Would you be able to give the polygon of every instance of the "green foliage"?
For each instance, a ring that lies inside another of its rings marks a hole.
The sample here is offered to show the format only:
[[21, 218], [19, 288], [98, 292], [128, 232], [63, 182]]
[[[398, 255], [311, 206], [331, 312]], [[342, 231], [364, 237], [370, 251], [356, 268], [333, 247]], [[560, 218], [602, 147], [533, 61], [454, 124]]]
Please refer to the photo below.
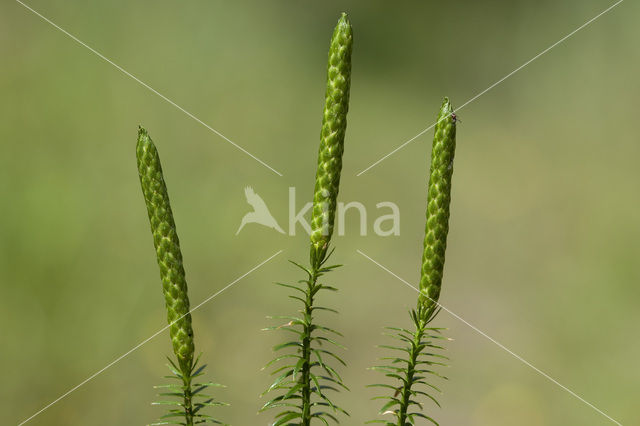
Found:
[[337, 362], [345, 366], [344, 361], [331, 350], [342, 346], [333, 339], [341, 334], [337, 331], [315, 323], [314, 312], [321, 310], [337, 313], [333, 309], [314, 305], [315, 299], [321, 290], [334, 291], [338, 289], [319, 282], [321, 277], [338, 266], [324, 266], [330, 255], [328, 251], [333, 229], [340, 178], [349, 99], [352, 43], [353, 39], [351, 26], [346, 15], [342, 14], [334, 30], [328, 55], [327, 86], [314, 192], [310, 241], [310, 268], [295, 264], [306, 273], [307, 277], [296, 284], [278, 284], [293, 290], [295, 294], [290, 296], [304, 305], [299, 317], [275, 317], [289, 322], [267, 330], [280, 329], [294, 333], [294, 339], [273, 347], [278, 354], [266, 367], [274, 366], [276, 379], [265, 393], [278, 392], [278, 396], [268, 401], [260, 410], [277, 408], [282, 410], [275, 416], [274, 426], [299, 424], [309, 426], [314, 418], [327, 425], [329, 420], [338, 423], [337, 413], [347, 414], [347, 412], [332, 402], [327, 393], [347, 389], [338, 373], [330, 364]]
[[[182, 383], [163, 386], [167, 391], [159, 395], [179, 397], [179, 402], [163, 401], [156, 404], [179, 406], [169, 410], [168, 414], [162, 417], [163, 421], [155, 424], [178, 424], [190, 426], [207, 422], [221, 424], [220, 422], [201, 412], [202, 408], [209, 406], [226, 405], [217, 402], [211, 397], [202, 393], [207, 387], [220, 386], [212, 383], [193, 383], [193, 379], [201, 376], [205, 366], [197, 367], [198, 360], [194, 360], [194, 343], [186, 281], [181, 250], [158, 152], [146, 130], [140, 126], [136, 151], [137, 163], [141, 186], [147, 209], [162, 282], [168, 321], [173, 349], [178, 361], [177, 365], [170, 359], [171, 378], [180, 379]], [[201, 398], [205, 399], [198, 402], [193, 401]], [[185, 418], [178, 422], [177, 418]]]
[[178, 408], [170, 408], [167, 414], [161, 417], [160, 421], [150, 424], [155, 425], [173, 424], [189, 426], [190, 425], [210, 423], [215, 424], [225, 424], [202, 412], [202, 408], [217, 406], [227, 406], [228, 404], [216, 401], [211, 395], [205, 393], [209, 388], [216, 387], [223, 387], [223, 385], [211, 382], [195, 382], [193, 380], [203, 376], [206, 365], [198, 366], [199, 358], [195, 360], [189, 375], [184, 375], [172, 360], [168, 358], [170, 364], [168, 366], [172, 374], [164, 378], [180, 380], [180, 383], [173, 383], [154, 387], [162, 391], [157, 396], [175, 398], [178, 400], [163, 400], [152, 403], [155, 405], [172, 406]]
[[423, 248], [420, 287], [417, 308], [410, 312], [414, 330], [399, 328], [388, 328], [392, 333], [388, 335], [401, 342], [401, 346], [380, 346], [383, 348], [403, 352], [405, 357], [396, 356], [383, 358], [388, 365], [377, 366], [373, 369], [383, 372], [385, 376], [401, 383], [395, 385], [385, 384], [376, 384], [371, 386], [393, 390], [393, 396], [381, 396], [375, 399], [382, 399], [386, 401], [378, 414], [392, 414], [396, 421], [380, 420], [373, 420], [368, 423], [383, 423], [389, 426], [405, 426], [415, 424], [416, 417], [426, 419], [437, 425], [437, 421], [423, 413], [423, 407], [417, 399], [421, 397], [427, 398], [439, 405], [432, 393], [440, 390], [427, 379], [430, 376], [442, 377], [434, 369], [434, 367], [447, 365], [441, 361], [448, 359], [437, 352], [445, 348], [435, 342], [444, 339], [439, 328], [427, 327], [439, 312], [438, 300], [440, 293], [444, 267], [451, 192], [451, 183], [456, 142], [456, 119], [449, 101], [446, 97], [442, 105], [436, 125], [431, 157], [431, 167], [429, 181], [424, 244]]
[[420, 310], [425, 308], [419, 308], [410, 312], [414, 329], [387, 327], [386, 335], [401, 343], [394, 345], [380, 345], [381, 348], [394, 351], [397, 355], [381, 358], [386, 364], [372, 367], [372, 369], [381, 372], [387, 377], [400, 383], [396, 385], [380, 383], [369, 386], [392, 390], [393, 396], [380, 396], [373, 399], [385, 400], [384, 404], [378, 412], [382, 415], [391, 415], [395, 417], [395, 421], [381, 420], [372, 420], [366, 423], [382, 423], [388, 426], [403, 426], [415, 424], [415, 418], [421, 418], [426, 419], [433, 423], [439, 425], [433, 418], [424, 414], [424, 408], [418, 398], [426, 398], [440, 406], [433, 392], [440, 392], [439, 388], [430, 381], [432, 377], [447, 379], [435, 371], [434, 367], [441, 366], [446, 366], [447, 357], [439, 353], [445, 349], [439, 342], [446, 339], [441, 332], [441, 328], [426, 327], [439, 311], [432, 311], [431, 316], [426, 316]]
[[288, 321], [281, 325], [264, 329], [267, 330], [283, 330], [293, 334], [295, 338], [274, 347], [276, 354], [275, 358], [267, 364], [265, 368], [275, 367], [271, 374], [276, 377], [273, 383], [263, 395], [273, 391], [281, 394], [265, 403], [261, 409], [278, 408], [283, 409], [275, 418], [274, 426], [289, 424], [309, 425], [311, 420], [317, 418], [327, 425], [327, 418], [339, 423], [335, 414], [339, 412], [348, 415], [344, 410], [333, 403], [327, 393], [343, 389], [348, 390], [339, 374], [330, 364], [337, 363], [347, 365], [332, 349], [345, 348], [334, 339], [343, 335], [337, 331], [315, 323], [314, 312], [319, 311], [338, 312], [333, 309], [314, 305], [314, 299], [320, 291], [338, 291], [333, 287], [319, 282], [320, 277], [340, 265], [324, 266], [325, 258], [317, 268], [309, 269], [294, 263], [307, 274], [307, 279], [300, 281], [296, 284], [277, 283], [278, 285], [294, 290], [295, 294], [288, 297], [302, 302], [303, 306], [299, 316], [279, 316], [270, 318]]

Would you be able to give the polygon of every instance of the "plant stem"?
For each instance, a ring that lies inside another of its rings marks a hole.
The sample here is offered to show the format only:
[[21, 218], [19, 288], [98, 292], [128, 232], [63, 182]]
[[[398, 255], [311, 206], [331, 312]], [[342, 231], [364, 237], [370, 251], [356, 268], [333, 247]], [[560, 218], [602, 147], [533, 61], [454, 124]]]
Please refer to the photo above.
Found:
[[302, 352], [303, 362], [301, 378], [302, 389], [301, 387], [302, 426], [309, 426], [311, 421], [311, 348], [313, 325], [313, 308], [314, 296], [317, 290], [318, 267], [313, 265], [311, 272], [311, 276], [307, 284], [307, 288], [304, 315], [305, 326], [304, 327], [304, 334], [302, 344]]
[[[322, 268], [330, 253], [329, 246], [333, 231], [339, 188], [349, 103], [352, 46], [353, 40], [352, 29], [346, 14], [342, 13], [334, 30], [328, 54], [327, 82], [313, 199], [310, 242], [310, 268], [297, 265], [309, 275], [305, 286], [286, 285], [304, 293], [304, 297], [293, 297], [304, 303], [303, 318], [295, 318], [284, 328], [303, 327], [294, 331], [301, 339], [277, 346], [277, 350], [287, 347], [296, 347], [295, 365], [289, 365], [275, 371], [282, 374], [266, 392], [275, 389], [286, 389], [286, 393], [267, 402], [262, 408], [285, 407], [285, 411], [279, 413], [274, 424], [280, 426], [289, 425], [295, 419], [302, 426], [309, 426], [313, 417], [328, 424], [324, 417], [337, 421], [334, 415], [326, 411], [312, 412], [312, 406], [329, 407], [344, 414], [349, 414], [331, 402], [322, 389], [337, 390], [334, 385], [346, 388], [337, 372], [325, 364], [321, 354], [325, 354], [344, 365], [344, 361], [326, 349], [312, 348], [313, 341], [341, 346], [327, 336], [313, 336], [313, 331], [341, 334], [334, 330], [313, 324], [314, 296], [320, 289], [337, 290], [332, 287], [318, 284], [319, 277], [337, 266]], [[327, 375], [314, 375], [313, 367], [322, 368]], [[319, 380], [328, 381], [330, 385], [320, 385]], [[312, 402], [314, 392], [319, 400]], [[312, 362], [312, 355], [318, 358]], [[286, 357], [276, 358], [275, 362]], [[336, 312], [332, 309], [318, 308]]]
[[183, 400], [185, 416], [185, 426], [194, 426], [194, 415], [192, 401], [193, 393], [192, 395], [191, 381], [191, 377], [185, 378], [184, 376], [183, 380], [184, 386], [184, 396]]
[[193, 408], [191, 383], [194, 366], [194, 342], [187, 285], [180, 244], [157, 148], [146, 130], [140, 126], [136, 148], [136, 153], [139, 176], [148, 214], [162, 282], [166, 309], [173, 349], [178, 361], [176, 369], [183, 382], [183, 407], [186, 426], [193, 426], [196, 415]]
[[405, 378], [401, 393], [401, 403], [398, 412], [398, 426], [405, 426], [407, 423], [407, 419], [412, 393], [412, 388], [414, 384], [414, 380], [415, 370], [422, 347], [421, 343], [424, 335], [426, 324], [421, 318], [417, 324], [416, 322], [416, 329], [413, 335], [413, 341], [409, 353], [409, 357], [407, 361], [407, 367], [405, 371]]

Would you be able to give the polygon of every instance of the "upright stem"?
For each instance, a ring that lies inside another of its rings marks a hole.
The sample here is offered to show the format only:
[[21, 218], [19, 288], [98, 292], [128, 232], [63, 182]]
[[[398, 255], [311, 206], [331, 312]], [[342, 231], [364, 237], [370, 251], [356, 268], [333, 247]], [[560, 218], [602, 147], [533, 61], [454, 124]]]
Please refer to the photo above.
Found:
[[162, 282], [165, 302], [173, 349], [178, 361], [176, 369], [180, 372], [183, 382], [185, 425], [192, 426], [194, 415], [192, 404], [191, 375], [193, 366], [194, 343], [187, 284], [184, 270], [182, 254], [158, 151], [147, 131], [140, 126], [136, 148], [136, 155], [140, 182], [146, 205]]
[[186, 426], [193, 426], [194, 413], [193, 411], [192, 400], [191, 377], [187, 378], [189, 379], [183, 378], [184, 390], [183, 389], [184, 395], [184, 402], [185, 422]]
[[304, 313], [304, 318], [305, 322], [302, 346], [302, 353], [303, 361], [301, 379], [302, 387], [301, 391], [302, 405], [302, 426], [309, 426], [311, 421], [311, 346], [313, 326], [312, 320], [314, 295], [316, 290], [318, 275], [318, 267], [314, 265], [312, 271], [311, 277], [308, 283], [307, 290]]
[[398, 412], [398, 422], [397, 426], [405, 426], [407, 422], [408, 411], [410, 406], [410, 401], [412, 394], [412, 388], [414, 384], [414, 377], [416, 365], [419, 356], [421, 352], [421, 343], [424, 335], [426, 323], [421, 318], [416, 325], [416, 331], [414, 332], [412, 345], [409, 352], [409, 358], [407, 362], [407, 367], [405, 373], [405, 380], [401, 392], [401, 403]]
[[[303, 344], [302, 351], [303, 361], [301, 381], [302, 426], [309, 426], [311, 421], [311, 346], [312, 339], [311, 334], [314, 328], [312, 324], [313, 298], [318, 289], [317, 282], [322, 263], [325, 259], [333, 231], [339, 188], [349, 105], [351, 73], [351, 58], [353, 39], [352, 28], [347, 16], [344, 12], [338, 21], [332, 36], [328, 55], [327, 74], [327, 81], [316, 173], [311, 220], [310, 251], [311, 271], [306, 294]], [[321, 395], [321, 389], [316, 390]]]

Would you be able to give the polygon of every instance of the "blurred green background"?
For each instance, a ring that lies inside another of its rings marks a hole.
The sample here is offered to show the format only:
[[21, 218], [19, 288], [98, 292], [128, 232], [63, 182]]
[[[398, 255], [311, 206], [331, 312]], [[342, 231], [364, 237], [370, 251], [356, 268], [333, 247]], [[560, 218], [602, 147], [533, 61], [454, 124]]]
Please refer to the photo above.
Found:
[[[17, 424], [164, 326], [165, 315], [159, 277], [135, 165], [134, 150], [137, 124], [146, 125], [160, 150], [185, 257], [192, 304], [198, 303], [282, 248], [284, 253], [193, 313], [197, 346], [209, 364], [209, 377], [229, 386], [216, 395], [233, 405], [214, 414], [235, 425], [268, 425], [274, 413], [256, 414], [271, 378], [260, 370], [284, 336], [259, 331], [272, 323], [265, 316], [292, 313], [297, 307], [274, 282], [303, 278], [286, 260], [307, 260], [307, 237], [299, 228], [295, 238], [252, 224], [235, 236], [241, 218], [249, 210], [242, 189], [249, 184], [263, 197], [282, 226], [288, 225], [288, 187], [297, 187], [298, 205], [311, 198], [324, 90], [326, 57], [330, 34], [341, 10], [350, 13], [355, 35], [351, 104], [340, 199], [361, 202], [369, 209], [369, 232], [381, 201], [395, 201], [402, 211], [400, 237], [359, 236], [357, 215], [348, 215], [346, 236], [336, 238], [335, 260], [346, 265], [330, 277], [341, 292], [323, 298], [342, 313], [323, 320], [345, 333], [344, 378], [352, 390], [336, 398], [353, 414], [343, 424], [359, 424], [374, 417], [379, 405], [365, 385], [382, 379], [366, 369], [377, 361], [384, 325], [408, 326], [407, 310], [415, 305], [415, 292], [355, 252], [359, 249], [417, 285], [424, 217], [430, 132], [358, 178], [355, 174], [432, 123], [445, 94], [458, 106], [612, 4], [605, 0], [529, 1], [284, 2], [58, 1], [30, 0], [28, 4], [284, 174], [280, 178], [12, 0], [0, 4], [0, 203], [0, 302], [2, 386], [0, 392], [0, 424]], [[441, 303], [625, 425], [638, 425], [640, 278], [640, 176], [637, 113], [640, 109], [638, 3], [627, 1], [460, 112], [449, 246]], [[450, 364], [439, 409], [427, 403], [427, 411], [444, 425], [605, 425], [611, 422], [444, 311], [436, 323], [448, 329]], [[166, 332], [148, 343], [28, 423], [35, 425], [144, 425], [164, 412], [151, 404], [171, 350]]]

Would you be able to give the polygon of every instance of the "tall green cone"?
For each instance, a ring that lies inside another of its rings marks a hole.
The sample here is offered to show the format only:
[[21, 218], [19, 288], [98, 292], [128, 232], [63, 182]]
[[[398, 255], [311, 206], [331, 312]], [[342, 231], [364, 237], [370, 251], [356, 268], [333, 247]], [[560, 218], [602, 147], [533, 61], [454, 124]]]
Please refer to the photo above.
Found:
[[338, 331], [317, 324], [316, 313], [321, 310], [337, 313], [334, 309], [314, 306], [321, 290], [334, 291], [338, 289], [327, 284], [322, 276], [339, 266], [326, 266], [327, 252], [333, 229], [337, 198], [339, 187], [349, 98], [352, 43], [352, 29], [346, 14], [342, 14], [334, 30], [329, 48], [326, 92], [311, 220], [310, 269], [292, 262], [306, 272], [308, 278], [295, 284], [277, 283], [302, 293], [291, 297], [304, 303], [298, 317], [285, 317], [289, 322], [280, 326], [267, 328], [272, 330], [281, 329], [296, 333], [296, 339], [274, 347], [274, 351], [291, 351], [285, 354], [281, 352], [267, 366], [274, 365], [276, 378], [274, 382], [265, 393], [278, 392], [277, 396], [265, 403], [260, 411], [277, 407], [280, 411], [274, 418], [273, 426], [297, 425], [304, 426], [319, 423], [329, 425], [329, 419], [339, 423], [336, 414], [349, 414], [330, 400], [329, 391], [336, 391], [340, 388], [347, 389], [337, 371], [329, 365], [332, 360], [346, 366], [344, 361], [330, 350], [332, 346], [343, 347], [335, 340], [335, 335], [342, 336]]
[[337, 198], [339, 186], [349, 103], [352, 45], [353, 41], [352, 28], [347, 16], [344, 12], [338, 22], [333, 33], [328, 56], [327, 83], [317, 169], [313, 201], [313, 209], [311, 223], [311, 265], [316, 265], [323, 260], [326, 254], [333, 230]]
[[418, 311], [429, 317], [435, 310], [440, 293], [445, 257], [450, 212], [451, 186], [456, 140], [456, 118], [448, 98], [445, 98], [441, 107], [435, 130], [435, 134], [432, 147], [430, 176], [429, 181], [423, 256], [422, 261], [420, 286], [421, 294], [419, 300]]
[[138, 171], [148, 213], [162, 281], [168, 320], [173, 349], [184, 377], [190, 377], [193, 363], [194, 345], [185, 274], [178, 236], [163, 175], [159, 156], [156, 147], [145, 129], [140, 126], [136, 150]]
[[411, 311], [411, 317], [415, 330], [411, 332], [408, 328], [387, 327], [394, 338], [402, 342], [402, 346], [396, 344], [382, 346], [388, 349], [404, 352], [405, 356], [397, 356], [382, 358], [390, 362], [373, 368], [398, 381], [399, 386], [381, 383], [372, 386], [395, 390], [392, 397], [386, 396], [380, 397], [386, 401], [378, 414], [383, 415], [393, 414], [396, 421], [374, 420], [367, 423], [383, 423], [389, 426], [407, 426], [415, 424], [418, 417], [439, 425], [434, 419], [426, 414], [422, 404], [416, 400], [421, 396], [428, 398], [439, 406], [431, 391], [439, 389], [430, 383], [427, 376], [433, 375], [443, 378], [432, 369], [436, 366], [447, 366], [448, 357], [437, 352], [444, 349], [440, 342], [443, 338], [440, 328], [429, 327], [429, 323], [438, 312], [438, 305], [444, 265], [451, 193], [451, 183], [456, 141], [456, 118], [449, 101], [446, 97], [439, 112], [432, 149], [427, 201], [426, 224], [422, 261], [420, 287], [417, 309]]

